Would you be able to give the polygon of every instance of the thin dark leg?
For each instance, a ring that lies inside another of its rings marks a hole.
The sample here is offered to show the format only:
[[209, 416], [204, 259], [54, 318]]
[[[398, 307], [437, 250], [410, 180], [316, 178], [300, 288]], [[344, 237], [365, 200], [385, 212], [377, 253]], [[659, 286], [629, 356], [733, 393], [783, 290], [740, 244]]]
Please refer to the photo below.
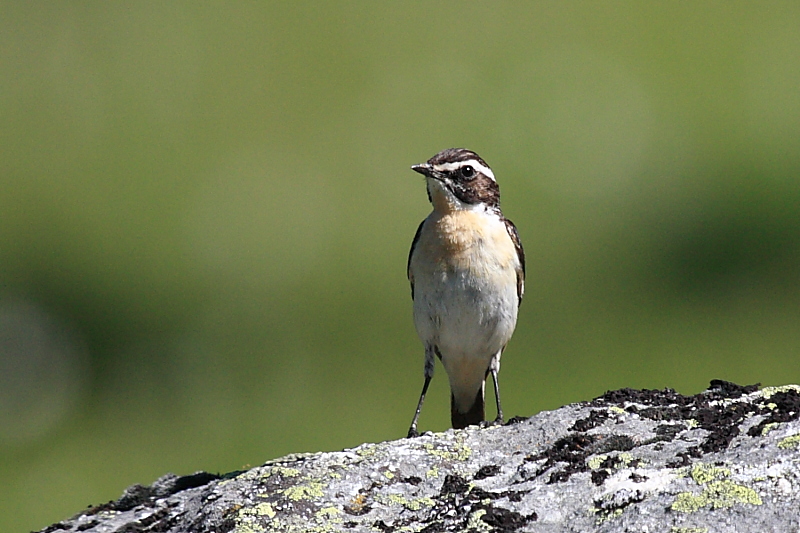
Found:
[[493, 382], [497, 408], [497, 418], [495, 419], [495, 423], [500, 424], [504, 424], [504, 419], [501, 404], [499, 391], [498, 376], [498, 370], [492, 367], [491, 371]]
[[407, 436], [409, 438], [411, 438], [419, 436], [417, 429], [418, 420], [421, 410], [432, 376], [426, 373], [424, 383], [413, 420], [409, 429]]

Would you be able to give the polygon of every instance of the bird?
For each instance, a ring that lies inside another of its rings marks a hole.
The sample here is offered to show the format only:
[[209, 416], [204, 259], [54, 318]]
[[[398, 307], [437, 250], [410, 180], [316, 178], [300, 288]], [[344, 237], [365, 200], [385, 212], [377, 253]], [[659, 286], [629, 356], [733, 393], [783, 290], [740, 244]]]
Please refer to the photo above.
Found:
[[451, 424], [456, 429], [483, 423], [485, 414], [484, 392], [486, 380], [491, 373], [497, 409], [495, 424], [503, 424], [498, 379], [501, 356], [515, 329], [519, 307], [523, 299], [525, 279], [525, 255], [516, 226], [501, 212], [499, 187], [490, 166], [476, 152], [463, 148], [449, 148], [438, 153], [424, 163], [410, 167], [425, 177], [428, 198], [434, 210], [420, 223], [413, 239], [407, 262], [407, 273], [411, 288], [415, 329], [424, 347], [424, 383], [408, 434], [409, 438], [418, 436], [417, 426], [420, 413], [435, 367], [435, 357], [439, 358], [448, 376], [451, 394]]

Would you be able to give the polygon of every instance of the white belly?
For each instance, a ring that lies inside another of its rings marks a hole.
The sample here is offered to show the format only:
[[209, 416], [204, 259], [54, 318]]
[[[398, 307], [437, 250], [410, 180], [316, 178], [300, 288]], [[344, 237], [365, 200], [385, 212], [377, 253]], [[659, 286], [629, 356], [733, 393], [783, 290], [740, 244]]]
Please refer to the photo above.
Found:
[[471, 405], [479, 388], [483, 386], [486, 373], [493, 358], [499, 358], [501, 350], [511, 338], [516, 323], [518, 306], [517, 285], [517, 271], [519, 264], [515, 249], [502, 221], [497, 217], [484, 214], [465, 213], [443, 217], [433, 213], [426, 222], [426, 227], [421, 235], [411, 262], [411, 270], [415, 285], [414, 320], [418, 335], [424, 344], [433, 344], [438, 348], [457, 404], [465, 409]]

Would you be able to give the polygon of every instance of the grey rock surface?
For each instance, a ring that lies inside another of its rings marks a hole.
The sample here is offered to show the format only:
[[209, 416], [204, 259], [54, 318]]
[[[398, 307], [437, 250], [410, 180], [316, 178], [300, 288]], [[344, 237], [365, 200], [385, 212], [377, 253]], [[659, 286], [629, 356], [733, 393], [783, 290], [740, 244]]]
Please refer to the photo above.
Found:
[[713, 533], [734, 532], [800, 531], [800, 387], [794, 385], [760, 389], [715, 380], [709, 390], [688, 398], [672, 391], [626, 390], [610, 392], [590, 402], [571, 405], [527, 419], [515, 419], [504, 427], [473, 428], [363, 446], [339, 452], [295, 455], [280, 458], [250, 470], [219, 476], [202, 472], [189, 476], [164, 475], [151, 486], [130, 486], [119, 500], [85, 510], [72, 518], [47, 527], [43, 532], [232, 532], [247, 533], [277, 531], [318, 532], [340, 531], [411, 532], [469, 531]]

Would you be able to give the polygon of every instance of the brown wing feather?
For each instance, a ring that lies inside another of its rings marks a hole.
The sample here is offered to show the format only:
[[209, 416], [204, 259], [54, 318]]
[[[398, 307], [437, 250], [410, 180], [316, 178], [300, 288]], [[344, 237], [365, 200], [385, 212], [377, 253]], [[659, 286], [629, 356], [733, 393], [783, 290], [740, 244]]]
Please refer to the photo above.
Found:
[[516, 227], [511, 220], [503, 218], [508, 233], [515, 247], [521, 267], [517, 272], [517, 291], [519, 304], [521, 304], [524, 294], [525, 272], [525, 257], [523, 247]]
[[426, 220], [423, 220], [419, 225], [417, 229], [411, 245], [408, 257], [407, 266], [407, 276], [409, 280], [411, 288], [411, 293], [412, 301], [414, 298], [414, 281], [412, 273], [410, 269], [411, 261], [414, 251], [419, 240], [422, 228]]

